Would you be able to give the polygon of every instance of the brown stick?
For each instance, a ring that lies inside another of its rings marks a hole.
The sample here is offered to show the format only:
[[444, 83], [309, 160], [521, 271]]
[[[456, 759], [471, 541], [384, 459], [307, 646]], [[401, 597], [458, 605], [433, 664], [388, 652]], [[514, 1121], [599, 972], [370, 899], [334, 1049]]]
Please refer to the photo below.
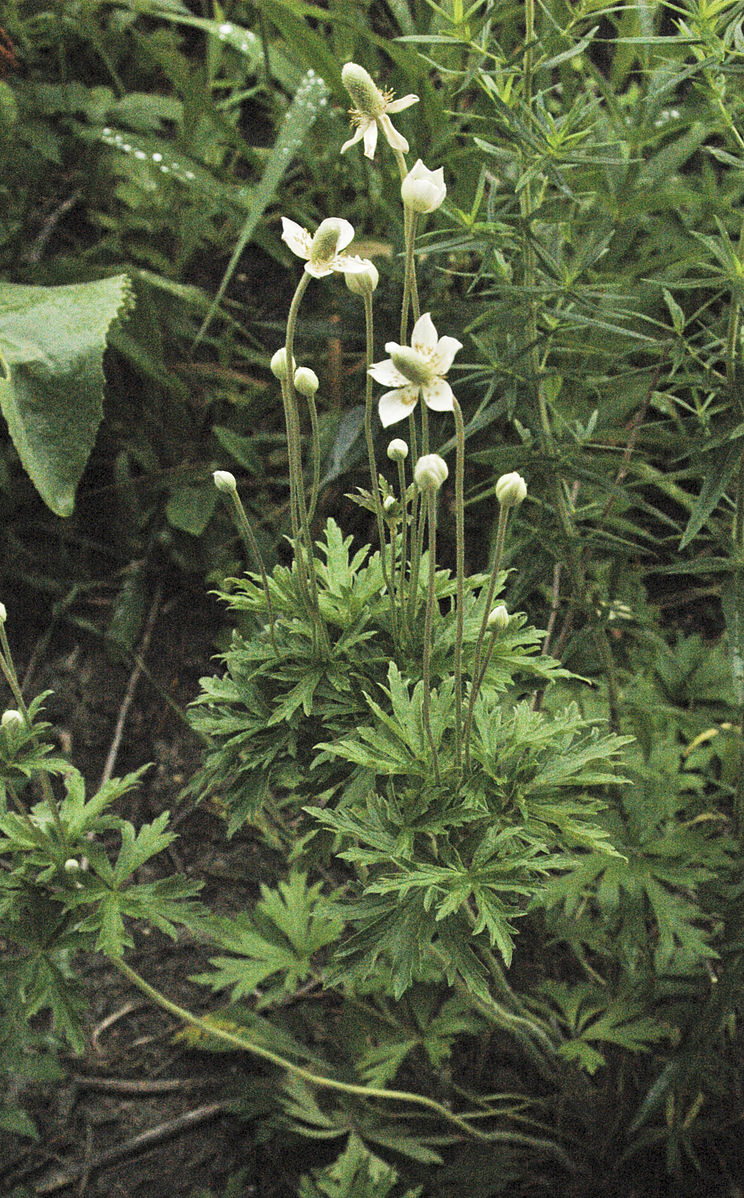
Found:
[[145, 1151], [171, 1137], [177, 1135], [211, 1119], [225, 1110], [228, 1104], [224, 1101], [211, 1103], [195, 1109], [158, 1125], [119, 1144], [35, 1187], [35, 1195], [46, 1195], [56, 1193], [69, 1187], [86, 1173], [92, 1173], [126, 1158]]

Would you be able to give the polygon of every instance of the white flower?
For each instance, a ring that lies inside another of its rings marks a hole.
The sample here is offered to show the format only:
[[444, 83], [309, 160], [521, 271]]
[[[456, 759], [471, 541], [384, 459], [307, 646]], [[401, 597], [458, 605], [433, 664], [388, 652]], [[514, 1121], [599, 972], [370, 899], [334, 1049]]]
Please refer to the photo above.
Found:
[[404, 179], [401, 186], [401, 195], [404, 205], [413, 211], [422, 214], [430, 213], [440, 207], [446, 195], [446, 187], [443, 177], [443, 168], [439, 168], [435, 171], [430, 171], [419, 158], [414, 166]]
[[368, 372], [376, 382], [395, 388], [382, 395], [379, 401], [379, 416], [384, 427], [394, 424], [412, 413], [420, 392], [427, 406], [436, 411], [452, 411], [454, 407], [454, 395], [444, 377], [462, 344], [453, 337], [439, 337], [428, 312], [417, 320], [412, 331], [411, 348], [389, 341], [385, 347], [391, 358], [371, 365]]
[[408, 142], [393, 126], [388, 114], [400, 112], [419, 101], [419, 97], [413, 93], [395, 100], [391, 91], [381, 91], [364, 68], [354, 63], [346, 63], [342, 70], [342, 80], [354, 104], [350, 112], [352, 124], [356, 127], [353, 137], [341, 147], [341, 154], [362, 139], [364, 143], [364, 154], [371, 159], [375, 156], [379, 128], [392, 148], [406, 153], [409, 148]]
[[301, 226], [288, 218], [282, 217], [282, 239], [295, 254], [306, 261], [305, 271], [315, 278], [320, 278], [335, 272], [345, 273], [349, 272], [360, 273], [367, 270], [370, 264], [368, 260], [342, 253], [355, 236], [353, 226], [346, 220], [339, 218], [329, 218], [321, 222], [314, 236]]

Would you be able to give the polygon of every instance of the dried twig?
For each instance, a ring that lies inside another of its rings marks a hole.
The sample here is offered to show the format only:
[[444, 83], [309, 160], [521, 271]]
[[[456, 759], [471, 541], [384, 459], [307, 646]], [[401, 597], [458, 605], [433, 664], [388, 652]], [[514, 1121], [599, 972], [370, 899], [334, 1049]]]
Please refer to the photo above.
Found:
[[56, 1193], [69, 1187], [81, 1178], [126, 1158], [146, 1151], [167, 1139], [187, 1131], [200, 1124], [210, 1120], [226, 1110], [228, 1103], [221, 1101], [202, 1106], [158, 1125], [102, 1152], [94, 1157], [36, 1186], [33, 1192], [37, 1195], [46, 1195]]
[[[124, 698], [120, 709], [112, 742], [106, 761], [101, 779], [99, 784], [99, 788], [109, 781], [113, 773], [126, 719], [133, 700], [138, 680], [142, 672], [142, 666], [140, 661], [136, 661], [129, 680]], [[151, 637], [160, 606], [162, 595], [162, 587], [158, 586], [150, 611], [139, 649], [139, 658], [144, 659], [148, 649]]]

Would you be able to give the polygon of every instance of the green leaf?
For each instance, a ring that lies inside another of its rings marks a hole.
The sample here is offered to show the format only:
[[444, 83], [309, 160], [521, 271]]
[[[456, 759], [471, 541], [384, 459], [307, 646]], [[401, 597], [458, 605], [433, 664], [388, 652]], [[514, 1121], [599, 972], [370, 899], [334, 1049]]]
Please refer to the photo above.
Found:
[[129, 282], [126, 275], [66, 286], [43, 287], [0, 283], [0, 349], [3, 353], [0, 404], [12, 439], [24, 467], [45, 503], [56, 515], [69, 516], [74, 508], [75, 490], [87, 462], [103, 413], [103, 356], [110, 327], [130, 301]]
[[186, 484], [172, 489], [166, 508], [166, 514], [169, 524], [173, 527], [194, 536], [200, 536], [204, 531], [215, 509], [217, 494], [215, 487], [210, 484], [192, 485]]
[[729, 447], [728, 451], [715, 462], [706, 474], [704, 484], [696, 502], [679, 546], [680, 550], [684, 549], [692, 540], [700, 529], [704, 526], [720, 500], [737, 469], [742, 453], [741, 445], [737, 442]]
[[284, 120], [260, 181], [252, 194], [251, 211], [242, 229], [229, 263], [213, 301], [197, 336], [197, 341], [203, 337], [217, 310], [242, 255], [253, 236], [266, 209], [278, 187], [295, 154], [327, 101], [328, 89], [322, 79], [312, 71], [308, 71], [302, 80]]

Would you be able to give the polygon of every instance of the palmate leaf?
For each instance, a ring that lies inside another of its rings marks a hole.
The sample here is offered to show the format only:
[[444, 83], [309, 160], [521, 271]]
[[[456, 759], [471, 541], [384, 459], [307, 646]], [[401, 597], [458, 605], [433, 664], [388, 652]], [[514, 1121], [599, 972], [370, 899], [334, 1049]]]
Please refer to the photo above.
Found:
[[196, 978], [216, 990], [231, 989], [233, 1002], [248, 996], [269, 979], [274, 979], [274, 988], [261, 1002], [270, 1002], [274, 992], [292, 993], [313, 971], [315, 954], [339, 938], [344, 923], [321, 894], [321, 883], [308, 887], [306, 874], [296, 871], [274, 889], [262, 885], [260, 899], [252, 913], [210, 921], [209, 928], [216, 942], [232, 954], [211, 959], [212, 971]]
[[131, 302], [128, 277], [120, 275], [106, 279], [64, 286], [42, 287], [0, 282], [0, 406], [15, 447], [25, 469], [45, 503], [56, 515], [69, 516], [73, 510], [75, 491], [92, 448], [103, 413], [103, 356], [110, 327]]
[[609, 996], [605, 990], [586, 982], [567, 983], [550, 980], [543, 983], [541, 988], [548, 996], [565, 1030], [571, 1038], [560, 1046], [558, 1053], [566, 1059], [575, 1061], [591, 1074], [606, 1063], [604, 1055], [596, 1045], [612, 1044], [631, 1052], [647, 1051], [654, 1043], [673, 1037], [675, 1031], [669, 1024], [644, 1014], [642, 1005], [630, 997], [621, 994], [608, 1001]]

